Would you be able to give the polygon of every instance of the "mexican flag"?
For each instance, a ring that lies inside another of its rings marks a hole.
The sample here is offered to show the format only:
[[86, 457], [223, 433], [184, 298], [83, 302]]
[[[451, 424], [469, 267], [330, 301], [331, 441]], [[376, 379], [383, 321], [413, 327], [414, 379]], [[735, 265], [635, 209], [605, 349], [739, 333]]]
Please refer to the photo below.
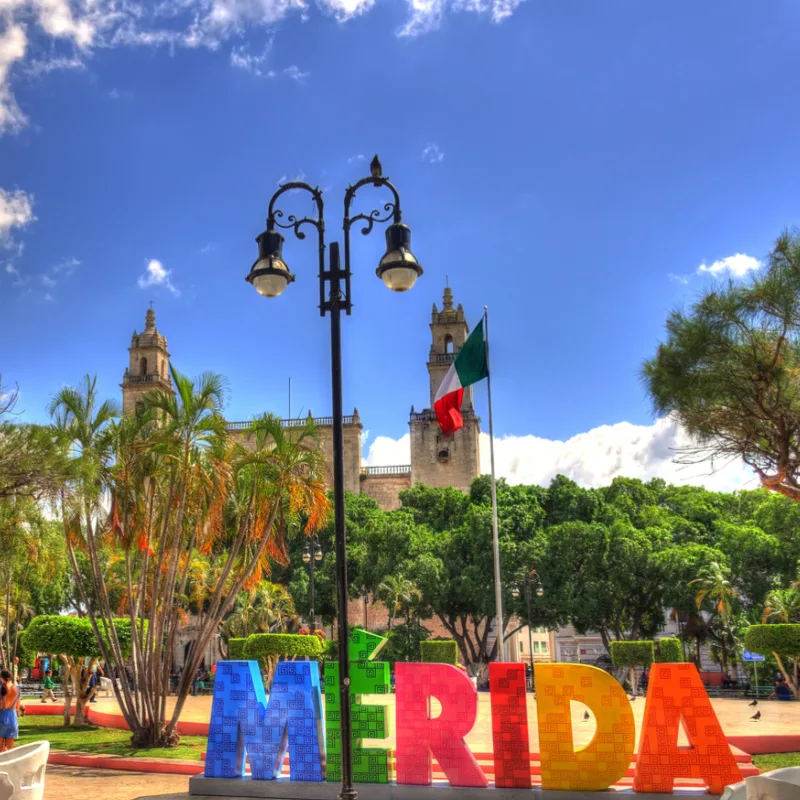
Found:
[[488, 377], [488, 361], [485, 343], [484, 318], [472, 332], [457, 354], [449, 370], [438, 389], [434, 404], [434, 409], [442, 432], [446, 435], [451, 435], [463, 426], [463, 420], [460, 410], [465, 388], [483, 379]]

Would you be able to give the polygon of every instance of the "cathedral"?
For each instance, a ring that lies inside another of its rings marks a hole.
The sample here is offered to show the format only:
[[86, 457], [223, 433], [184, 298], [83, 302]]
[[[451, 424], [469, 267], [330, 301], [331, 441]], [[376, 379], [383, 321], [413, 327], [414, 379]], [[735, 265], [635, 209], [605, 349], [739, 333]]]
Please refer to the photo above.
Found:
[[[412, 404], [409, 420], [411, 447], [411, 465], [371, 466], [362, 465], [362, 422], [357, 409], [344, 418], [345, 489], [353, 493], [363, 493], [374, 498], [384, 510], [398, 509], [400, 491], [418, 483], [433, 487], [452, 486], [465, 493], [480, 472], [479, 433], [481, 423], [474, 410], [472, 386], [465, 390], [461, 410], [464, 426], [449, 438], [442, 435], [432, 408], [436, 393], [456, 355], [466, 341], [469, 330], [462, 305], [454, 306], [452, 291], [448, 285], [445, 289], [441, 311], [434, 302], [430, 321], [431, 343], [427, 364], [429, 376], [430, 407], [417, 411]], [[133, 414], [142, 395], [154, 389], [172, 391], [167, 340], [156, 328], [153, 308], [147, 311], [144, 332], [133, 334], [129, 351], [129, 363], [122, 380], [123, 414]], [[319, 429], [320, 443], [328, 462], [328, 483], [332, 484], [332, 417], [321, 417], [313, 419]], [[246, 444], [245, 432], [250, 422], [228, 422], [228, 431]], [[282, 424], [288, 428], [305, 425], [306, 419], [285, 419]]]

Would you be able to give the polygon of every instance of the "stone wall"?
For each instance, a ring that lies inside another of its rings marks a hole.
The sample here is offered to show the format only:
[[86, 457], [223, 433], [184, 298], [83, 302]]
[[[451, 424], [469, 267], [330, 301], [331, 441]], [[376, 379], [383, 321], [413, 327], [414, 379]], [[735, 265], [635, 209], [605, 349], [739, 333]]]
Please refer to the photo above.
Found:
[[465, 418], [463, 427], [451, 437], [445, 437], [441, 432], [435, 418], [425, 418], [424, 414], [413, 415], [410, 422], [411, 438], [411, 460], [412, 464], [411, 485], [421, 483], [430, 487], [452, 486], [463, 492], [468, 492], [473, 480], [480, 474], [479, 451], [479, 421], [478, 417]]
[[[344, 448], [345, 490], [356, 494], [361, 491], [361, 432], [362, 426], [359, 420], [344, 424]], [[331, 488], [333, 482], [332, 465], [333, 457], [332, 426], [328, 424], [320, 424], [318, 428], [320, 439], [320, 446], [324, 454], [327, 467], [326, 484]], [[231, 430], [230, 434], [246, 447], [250, 446], [244, 431], [240, 430]]]
[[411, 472], [403, 474], [361, 474], [361, 492], [375, 499], [383, 510], [388, 511], [400, 508], [399, 491], [411, 487]]

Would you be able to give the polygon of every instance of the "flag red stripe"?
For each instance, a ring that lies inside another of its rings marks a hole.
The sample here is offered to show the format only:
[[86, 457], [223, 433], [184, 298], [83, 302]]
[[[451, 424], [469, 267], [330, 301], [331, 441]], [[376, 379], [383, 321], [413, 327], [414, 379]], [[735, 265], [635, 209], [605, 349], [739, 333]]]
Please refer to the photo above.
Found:
[[460, 410], [461, 404], [463, 399], [464, 389], [461, 388], [456, 391], [445, 395], [434, 403], [434, 408], [440, 428], [445, 435], [452, 435], [463, 426], [463, 420]]

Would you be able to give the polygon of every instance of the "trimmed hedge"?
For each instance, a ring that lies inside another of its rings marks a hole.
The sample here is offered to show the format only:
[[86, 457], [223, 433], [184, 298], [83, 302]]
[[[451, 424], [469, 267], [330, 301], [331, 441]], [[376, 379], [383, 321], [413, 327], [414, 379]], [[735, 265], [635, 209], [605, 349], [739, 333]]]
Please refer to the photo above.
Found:
[[450, 664], [454, 666], [458, 666], [458, 646], [455, 640], [448, 639], [440, 640], [424, 641], [420, 642], [420, 647], [421, 661], [427, 663], [439, 663]]
[[621, 667], [646, 667], [651, 665], [655, 659], [654, 646], [652, 641], [615, 641], [610, 643], [611, 656], [614, 666]]
[[[25, 631], [25, 647], [28, 651], [67, 655], [77, 659], [89, 657], [98, 659], [102, 655], [90, 622], [87, 618], [63, 616], [38, 616], [32, 620]], [[131, 619], [122, 618], [113, 620], [123, 657], [130, 655], [131, 643]], [[102, 633], [102, 622], [98, 619], [98, 625]]]
[[228, 640], [228, 660], [245, 660], [245, 649], [247, 638], [232, 638]]
[[680, 640], [676, 638], [662, 638], [656, 644], [657, 649], [655, 661], [659, 663], [680, 663], [684, 661], [684, 658]]
[[319, 637], [312, 635], [282, 634], [253, 634], [246, 639], [244, 647], [244, 655], [249, 658], [276, 656], [318, 658], [322, 653], [323, 649]]
[[800, 656], [800, 624], [764, 624], [750, 626], [747, 630], [745, 638], [745, 648], [753, 652], [764, 655], [769, 655], [775, 651], [782, 658], [793, 659]]

